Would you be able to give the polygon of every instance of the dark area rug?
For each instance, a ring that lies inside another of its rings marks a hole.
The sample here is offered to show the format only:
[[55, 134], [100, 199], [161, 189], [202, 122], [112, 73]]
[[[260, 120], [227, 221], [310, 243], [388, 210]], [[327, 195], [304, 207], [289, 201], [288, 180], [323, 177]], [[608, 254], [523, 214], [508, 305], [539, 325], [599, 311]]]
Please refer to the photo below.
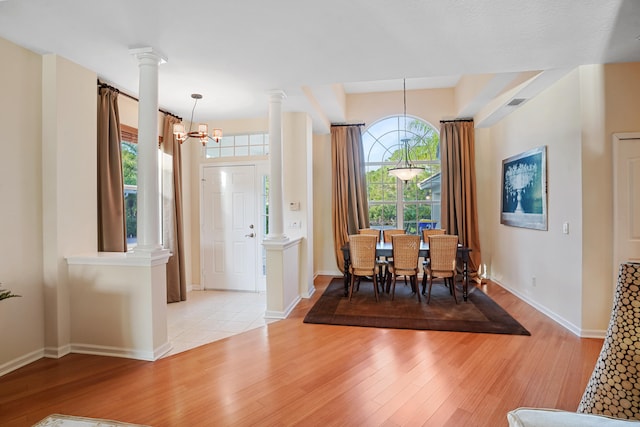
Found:
[[398, 280], [394, 301], [391, 300], [391, 294], [380, 293], [380, 301], [376, 303], [372, 282], [362, 281], [358, 292], [354, 294], [351, 302], [344, 294], [343, 278], [333, 278], [323, 294], [306, 315], [304, 322], [309, 323], [369, 327], [405, 329], [449, 331], [522, 335], [531, 335], [525, 328], [489, 297], [478, 288], [470, 286], [468, 299], [465, 303], [462, 298], [462, 289], [459, 282], [456, 287], [458, 302], [457, 306], [448, 289], [442, 283], [434, 281], [430, 303], [426, 305], [426, 296], [420, 304], [409, 286]]

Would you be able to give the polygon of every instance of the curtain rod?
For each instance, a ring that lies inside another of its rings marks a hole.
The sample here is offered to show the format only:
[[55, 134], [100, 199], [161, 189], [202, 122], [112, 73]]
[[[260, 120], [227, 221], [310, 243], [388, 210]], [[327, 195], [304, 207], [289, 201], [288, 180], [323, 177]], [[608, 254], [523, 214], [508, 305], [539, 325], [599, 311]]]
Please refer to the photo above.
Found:
[[471, 119], [453, 119], [451, 120], [440, 120], [440, 123], [460, 122], [472, 122], [475, 120]]
[[[122, 92], [117, 88], [102, 82], [101, 83], [99, 79], [97, 81], [97, 85], [102, 88], [107, 88], [112, 90], [120, 94], [137, 102], [139, 102], [139, 99], [135, 97], [124, 92]], [[182, 121], [182, 118], [174, 114], [169, 112], [162, 109], [159, 109], [159, 111], [165, 114], [176, 118]]]
[[355, 123], [351, 124], [347, 123], [339, 123], [335, 124], [333, 123], [332, 122], [331, 127], [336, 127], [355, 126], [364, 126], [367, 124], [363, 123]]

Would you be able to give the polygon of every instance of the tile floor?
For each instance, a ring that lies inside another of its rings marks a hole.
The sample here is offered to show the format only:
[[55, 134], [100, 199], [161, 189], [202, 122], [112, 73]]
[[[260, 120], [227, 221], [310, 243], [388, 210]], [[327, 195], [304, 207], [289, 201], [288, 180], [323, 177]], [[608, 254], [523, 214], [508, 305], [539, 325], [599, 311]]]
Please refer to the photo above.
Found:
[[167, 309], [168, 336], [173, 348], [165, 357], [205, 344], [265, 325], [276, 320], [264, 318], [266, 307], [266, 292], [209, 291], [193, 290], [187, 294], [187, 301], [168, 304]]

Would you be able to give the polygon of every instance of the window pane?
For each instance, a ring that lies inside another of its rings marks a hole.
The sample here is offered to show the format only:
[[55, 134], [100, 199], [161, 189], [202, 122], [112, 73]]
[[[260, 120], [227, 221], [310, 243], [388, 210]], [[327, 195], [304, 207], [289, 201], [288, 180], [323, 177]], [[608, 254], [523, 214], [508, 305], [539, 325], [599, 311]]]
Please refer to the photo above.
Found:
[[231, 147], [234, 145], [235, 137], [233, 136], [223, 136], [223, 137], [219, 143], [220, 147]]
[[235, 156], [247, 156], [249, 153], [249, 147], [247, 146], [236, 146], [235, 149]]
[[219, 147], [214, 147], [210, 148], [206, 148], [205, 157], [206, 158], [216, 158], [220, 156], [220, 151]]
[[250, 152], [249, 154], [253, 156], [254, 155], [264, 155], [264, 146], [251, 146], [250, 148]]
[[137, 244], [137, 153], [138, 145], [127, 141], [121, 141], [121, 153], [124, 184], [124, 198], [125, 220], [127, 247], [130, 248]]
[[396, 228], [397, 220], [396, 211], [396, 207], [395, 203], [391, 204], [380, 204], [370, 205], [369, 209], [370, 219], [370, 226], [378, 228]]
[[404, 227], [407, 233], [412, 234], [417, 234], [417, 205], [413, 204], [404, 204], [404, 215], [403, 217]]
[[254, 145], [263, 145], [264, 143], [264, 135], [262, 134], [253, 134], [249, 136], [249, 144], [253, 146]]
[[249, 145], [249, 135], [236, 135], [235, 138], [235, 146], [245, 146]]
[[125, 214], [126, 226], [126, 238], [128, 247], [135, 246], [137, 243], [137, 188], [132, 186], [125, 186], [124, 195]]
[[383, 185], [381, 184], [376, 183], [372, 184], [368, 184], [368, 197], [369, 201], [382, 201], [384, 200], [383, 195]]

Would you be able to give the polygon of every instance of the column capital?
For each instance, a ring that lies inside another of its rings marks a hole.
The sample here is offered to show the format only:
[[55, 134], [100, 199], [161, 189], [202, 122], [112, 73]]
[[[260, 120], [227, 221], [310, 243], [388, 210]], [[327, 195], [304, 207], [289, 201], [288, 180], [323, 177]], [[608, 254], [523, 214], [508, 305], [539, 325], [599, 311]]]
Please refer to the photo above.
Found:
[[270, 99], [271, 102], [276, 101], [281, 101], [286, 99], [287, 97], [286, 93], [282, 90], [278, 89], [276, 90], [272, 90], [268, 92]]
[[155, 49], [151, 47], [134, 47], [129, 49], [129, 53], [135, 56], [141, 64], [142, 63], [148, 61], [154, 61], [156, 65], [162, 64], [167, 62], [166, 56], [162, 54]]

